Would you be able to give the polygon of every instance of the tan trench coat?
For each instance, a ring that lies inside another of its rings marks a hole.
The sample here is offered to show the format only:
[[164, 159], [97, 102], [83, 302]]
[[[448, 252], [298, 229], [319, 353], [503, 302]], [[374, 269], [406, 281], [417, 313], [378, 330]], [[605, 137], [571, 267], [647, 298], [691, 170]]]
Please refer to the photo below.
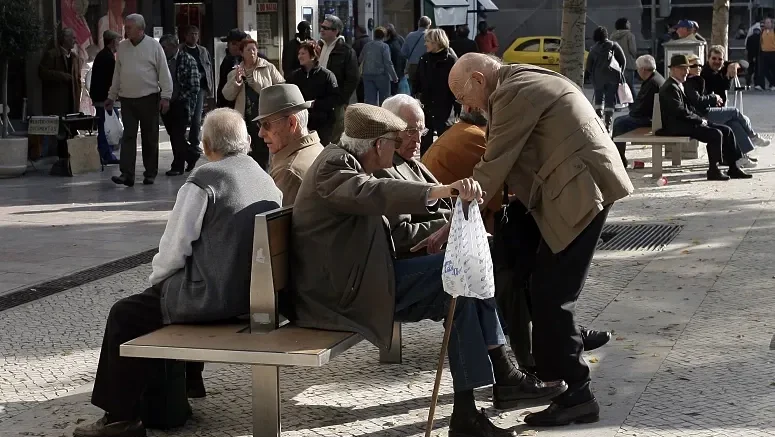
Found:
[[262, 58], [257, 58], [257, 67], [253, 71], [252, 77], [247, 77], [240, 86], [235, 83], [236, 69], [234, 69], [228, 74], [226, 83], [222, 91], [223, 96], [228, 100], [235, 102], [234, 109], [244, 116], [245, 109], [245, 95], [244, 86], [250, 86], [260, 95], [261, 90], [267, 87], [285, 82], [285, 80], [275, 66]]
[[289, 315], [299, 326], [322, 329], [357, 332], [379, 347], [388, 347], [391, 342], [395, 303], [395, 284], [392, 241], [387, 221], [383, 216], [395, 216], [406, 213], [427, 214], [435, 209], [426, 207], [427, 193], [434, 184], [392, 179], [378, 179], [365, 173], [355, 157], [337, 145], [330, 145], [323, 150], [309, 169], [299, 189], [294, 207], [291, 260], [294, 272], [291, 276], [294, 314]]
[[543, 238], [554, 253], [564, 250], [586, 227], [604, 207], [630, 194], [634, 189], [624, 168], [615, 146], [602, 123], [587, 99], [578, 87], [561, 75], [539, 67], [524, 65], [502, 66], [499, 72], [499, 85], [489, 99], [487, 145], [482, 161], [474, 168], [474, 176], [487, 193], [486, 204], [495, 196], [501, 196], [504, 183], [528, 209], [536, 221]]

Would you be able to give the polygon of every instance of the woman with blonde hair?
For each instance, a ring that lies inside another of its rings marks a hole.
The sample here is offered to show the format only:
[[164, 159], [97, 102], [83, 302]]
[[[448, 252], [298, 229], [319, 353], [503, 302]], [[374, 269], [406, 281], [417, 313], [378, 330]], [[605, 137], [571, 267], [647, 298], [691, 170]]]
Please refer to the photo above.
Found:
[[449, 40], [445, 32], [440, 29], [430, 29], [425, 34], [425, 44], [427, 51], [420, 59], [417, 67], [417, 71], [413, 85], [415, 96], [422, 103], [425, 115], [426, 126], [429, 130], [428, 134], [423, 137], [421, 143], [421, 155], [425, 153], [433, 142], [434, 135], [441, 136], [448, 128], [447, 123], [456, 101], [454, 96], [449, 87], [448, 81], [450, 70], [457, 60], [457, 56], [449, 49]]
[[251, 150], [250, 154], [264, 170], [268, 170], [269, 160], [269, 152], [265, 143], [258, 135], [259, 130], [257, 124], [254, 120], [258, 115], [258, 104], [261, 90], [269, 86], [285, 82], [284, 78], [273, 64], [259, 57], [257, 42], [249, 37], [241, 41], [240, 46], [243, 61], [229, 73], [222, 93], [225, 99], [235, 102], [234, 109], [243, 115], [251, 140]]

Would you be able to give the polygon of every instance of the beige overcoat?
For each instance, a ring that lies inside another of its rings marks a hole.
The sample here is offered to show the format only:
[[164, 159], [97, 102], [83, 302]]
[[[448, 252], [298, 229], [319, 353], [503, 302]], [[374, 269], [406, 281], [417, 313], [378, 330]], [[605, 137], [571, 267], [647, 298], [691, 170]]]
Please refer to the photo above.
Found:
[[634, 190], [614, 144], [592, 106], [579, 88], [560, 74], [538, 67], [526, 65], [510, 65], [501, 67], [499, 74], [499, 85], [489, 99], [487, 145], [483, 158], [474, 169], [474, 176], [486, 192], [485, 205], [495, 196], [502, 196], [504, 183], [528, 209], [537, 223], [543, 238], [554, 253], [564, 250], [585, 228], [604, 207], [630, 194]]

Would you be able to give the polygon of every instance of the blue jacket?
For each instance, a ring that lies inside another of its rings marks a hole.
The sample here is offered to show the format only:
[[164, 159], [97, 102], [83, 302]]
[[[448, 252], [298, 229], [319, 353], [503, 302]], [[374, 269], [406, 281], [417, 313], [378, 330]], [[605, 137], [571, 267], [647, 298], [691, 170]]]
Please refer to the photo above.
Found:
[[362, 76], [382, 76], [387, 75], [393, 81], [399, 81], [391, 59], [389, 46], [381, 40], [374, 40], [365, 44], [361, 52], [360, 59], [362, 66]]
[[409, 33], [406, 38], [401, 50], [401, 54], [407, 59], [409, 64], [418, 64], [420, 59], [426, 52], [426, 48], [424, 42], [425, 33], [427, 29], [422, 27], [417, 30]]

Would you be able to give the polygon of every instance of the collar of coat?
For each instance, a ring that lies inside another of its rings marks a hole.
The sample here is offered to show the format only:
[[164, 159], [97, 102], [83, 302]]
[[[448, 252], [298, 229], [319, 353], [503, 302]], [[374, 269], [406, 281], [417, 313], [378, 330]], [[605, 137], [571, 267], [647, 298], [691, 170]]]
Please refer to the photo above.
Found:
[[273, 160], [277, 162], [283, 161], [296, 152], [307, 147], [317, 144], [320, 144], [320, 140], [317, 132], [311, 131], [310, 133], [294, 141], [293, 141], [274, 155]]

